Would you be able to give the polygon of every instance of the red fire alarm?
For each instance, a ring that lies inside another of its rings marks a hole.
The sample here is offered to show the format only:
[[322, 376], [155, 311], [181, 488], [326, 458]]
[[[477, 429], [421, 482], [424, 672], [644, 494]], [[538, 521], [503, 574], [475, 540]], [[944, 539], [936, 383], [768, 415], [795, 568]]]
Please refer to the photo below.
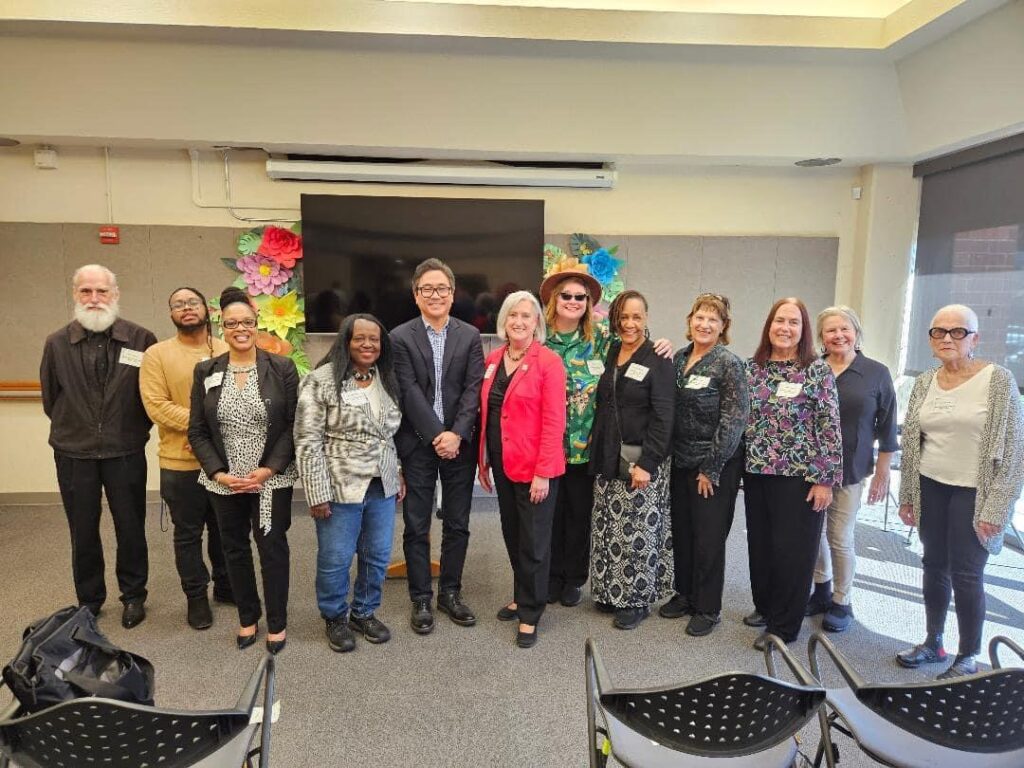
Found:
[[119, 244], [119, 226], [101, 226], [99, 229], [99, 236], [101, 244]]

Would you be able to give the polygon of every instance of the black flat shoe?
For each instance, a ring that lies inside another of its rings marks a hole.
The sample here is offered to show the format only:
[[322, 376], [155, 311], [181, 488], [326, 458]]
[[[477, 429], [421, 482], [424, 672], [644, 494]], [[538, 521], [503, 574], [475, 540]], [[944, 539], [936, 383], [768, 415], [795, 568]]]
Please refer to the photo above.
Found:
[[566, 607], [575, 607], [581, 603], [583, 596], [582, 588], [577, 586], [567, 586], [561, 591], [559, 603]]
[[258, 622], [254, 631], [251, 635], [242, 635], [240, 634], [236, 635], [236, 642], [238, 650], [243, 650], [250, 647], [256, 643], [259, 631]]
[[519, 648], [530, 648], [536, 645], [538, 639], [539, 627], [535, 626], [533, 632], [527, 633], [520, 630], [517, 631], [516, 644]]
[[745, 616], [742, 621], [747, 626], [758, 628], [767, 626], [767, 621], [765, 617], [756, 610]]
[[626, 630], [632, 630], [639, 626], [641, 622], [650, 615], [650, 611], [649, 607], [637, 607], [633, 608], [622, 608], [615, 611], [615, 616], [613, 622], [613, 626], [619, 629]]
[[598, 612], [610, 614], [616, 612], [616, 607], [610, 604], [595, 601], [594, 606]]
[[129, 600], [124, 604], [122, 616], [122, 626], [126, 629], [130, 629], [142, 623], [146, 617], [146, 613], [143, 600]]
[[694, 611], [692, 604], [688, 598], [676, 593], [669, 601], [661, 606], [658, 611], [659, 615], [664, 618], [671, 619], [681, 618], [688, 615], [693, 615]]
[[518, 618], [518, 613], [517, 608], [512, 608], [507, 605], [501, 608], [497, 613], [497, 619], [500, 621], [511, 621]]
[[266, 646], [266, 650], [273, 655], [276, 655], [286, 647], [287, 637], [280, 640], [273, 640], [267, 639], [265, 644]]

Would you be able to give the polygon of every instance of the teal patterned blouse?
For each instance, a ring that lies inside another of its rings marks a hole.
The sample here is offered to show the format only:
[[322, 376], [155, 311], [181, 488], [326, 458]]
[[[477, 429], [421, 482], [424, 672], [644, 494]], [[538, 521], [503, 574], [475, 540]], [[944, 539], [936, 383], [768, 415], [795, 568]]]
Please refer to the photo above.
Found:
[[567, 373], [567, 423], [564, 445], [567, 464], [586, 464], [589, 460], [589, 450], [595, 411], [597, 383], [603, 370], [604, 362], [609, 349], [610, 337], [606, 324], [594, 323], [594, 340], [587, 342], [578, 330], [568, 334], [558, 333], [551, 328], [545, 345], [561, 357]]

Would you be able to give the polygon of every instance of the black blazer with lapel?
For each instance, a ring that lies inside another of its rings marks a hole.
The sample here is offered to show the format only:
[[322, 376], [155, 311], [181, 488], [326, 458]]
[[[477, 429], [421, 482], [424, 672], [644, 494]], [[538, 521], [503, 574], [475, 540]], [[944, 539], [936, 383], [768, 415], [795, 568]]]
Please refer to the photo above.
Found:
[[[266, 405], [268, 416], [267, 436], [260, 466], [272, 469], [277, 473], [283, 472], [294, 460], [293, 428], [297, 399], [298, 375], [293, 361], [289, 358], [257, 349], [257, 375], [261, 396]], [[223, 387], [234, 384], [226, 376], [229, 352], [217, 357], [198, 363], [194, 370], [188, 437], [193, 452], [208, 477], [212, 478], [215, 473], [229, 471], [217, 410]], [[207, 377], [219, 372], [223, 373], [222, 383], [207, 390], [205, 384]]]
[[391, 330], [390, 336], [393, 343], [395, 371], [401, 395], [403, 419], [394, 439], [399, 456], [407, 456], [419, 445], [430, 447], [434, 438], [443, 431], [453, 431], [469, 444], [474, 438], [478, 416], [479, 399], [484, 370], [483, 350], [479, 331], [472, 325], [450, 317], [442, 366], [442, 395], [444, 424], [439, 421], [433, 409], [435, 386], [435, 374], [432, 348], [421, 315]]

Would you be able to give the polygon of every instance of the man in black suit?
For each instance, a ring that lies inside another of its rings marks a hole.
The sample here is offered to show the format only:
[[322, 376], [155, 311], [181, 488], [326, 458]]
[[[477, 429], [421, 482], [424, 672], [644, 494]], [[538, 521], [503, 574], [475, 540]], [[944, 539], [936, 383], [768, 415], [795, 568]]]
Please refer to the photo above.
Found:
[[450, 316], [456, 282], [450, 268], [439, 259], [428, 259], [417, 266], [412, 280], [413, 296], [422, 315], [397, 327], [390, 333], [394, 347], [395, 369], [401, 391], [403, 418], [395, 441], [408, 491], [403, 503], [404, 525], [403, 541], [412, 607], [411, 627], [421, 635], [433, 631], [429, 538], [435, 486], [439, 475], [442, 489], [441, 517], [442, 521], [441, 567], [437, 607], [457, 624], [472, 627], [477, 618], [461, 598], [461, 580], [469, 536], [469, 519], [476, 461], [476, 427], [483, 372], [483, 353], [479, 332], [473, 326]]

